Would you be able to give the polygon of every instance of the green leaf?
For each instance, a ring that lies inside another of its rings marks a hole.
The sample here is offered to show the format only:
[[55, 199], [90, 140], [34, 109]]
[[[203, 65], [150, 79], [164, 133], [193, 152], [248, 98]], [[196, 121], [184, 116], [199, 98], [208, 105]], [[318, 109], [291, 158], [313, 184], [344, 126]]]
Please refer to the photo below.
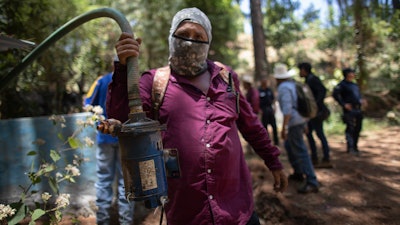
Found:
[[76, 183], [75, 179], [72, 177], [71, 176], [68, 180], [70, 181], [68, 182], [75, 183]]
[[39, 170], [35, 175], [38, 177], [42, 175], [50, 172], [55, 170], [56, 168], [57, 167], [53, 164], [51, 164], [47, 166], [46, 167]]
[[49, 177], [48, 181], [49, 183], [49, 185], [53, 192], [59, 194], [59, 187], [55, 177]]
[[58, 211], [55, 211], [55, 216], [58, 222], [61, 221], [62, 217], [62, 214], [60, 210], [56, 210]]
[[63, 133], [58, 133], [57, 136], [61, 141], [64, 141], [65, 139], [63, 135], [61, 134]]
[[78, 139], [69, 137], [68, 140], [69, 144], [71, 147], [71, 148], [75, 149], [79, 148], [80, 144], [80, 141]]
[[30, 173], [29, 171], [28, 176], [32, 183], [34, 185], [41, 182], [40, 174], [39, 176], [38, 174], [31, 172]]
[[61, 156], [60, 155], [57, 151], [53, 150], [50, 150], [50, 156], [54, 162], [58, 162], [56, 161], [60, 160]]
[[20, 221], [24, 219], [27, 213], [27, 208], [25, 204], [20, 202], [19, 203], [11, 204], [9, 205], [13, 208], [18, 209], [14, 216], [13, 216], [11, 220], [8, 221], [8, 225], [15, 225], [19, 223]]
[[38, 219], [46, 213], [44, 210], [40, 209], [35, 209], [33, 212], [32, 216], [31, 217], [32, 220], [30, 221], [32, 222], [36, 221]]
[[37, 155], [37, 152], [33, 150], [31, 152], [30, 150], [27, 154], [27, 156], [32, 156]]

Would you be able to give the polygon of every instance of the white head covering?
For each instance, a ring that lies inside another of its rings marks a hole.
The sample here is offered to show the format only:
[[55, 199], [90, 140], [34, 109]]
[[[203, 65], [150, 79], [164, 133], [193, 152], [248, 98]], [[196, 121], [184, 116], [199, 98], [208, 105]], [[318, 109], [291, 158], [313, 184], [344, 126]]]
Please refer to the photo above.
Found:
[[286, 65], [281, 63], [279, 63], [275, 65], [274, 70], [274, 78], [279, 79], [286, 79], [292, 77], [294, 74], [291, 72], [289, 73]]
[[174, 33], [182, 21], [189, 21], [191, 22], [200, 24], [205, 30], [207, 34], [208, 38], [208, 42], [211, 43], [212, 37], [212, 29], [211, 24], [208, 18], [202, 11], [197, 8], [193, 7], [194, 8], [186, 8], [181, 10], [177, 12], [173, 18], [170, 30], [169, 38], [171, 38]]
[[[207, 16], [203, 12], [196, 8], [187, 8], [177, 12], [172, 21], [169, 38], [169, 64], [172, 71], [181, 76], [195, 76], [199, 75], [203, 73], [207, 70], [207, 64], [206, 60], [208, 56], [208, 53], [212, 37], [211, 32], [211, 24]], [[203, 42], [195, 40], [189, 40], [174, 36], [174, 34], [179, 26], [183, 21], [186, 21], [199, 24], [203, 27], [208, 37], [208, 42]]]

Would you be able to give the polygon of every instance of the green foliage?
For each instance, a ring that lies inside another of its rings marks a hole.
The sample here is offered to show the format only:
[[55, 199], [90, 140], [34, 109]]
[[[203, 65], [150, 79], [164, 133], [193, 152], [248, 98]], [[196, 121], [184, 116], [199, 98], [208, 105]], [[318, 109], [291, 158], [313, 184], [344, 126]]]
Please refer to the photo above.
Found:
[[[323, 26], [317, 18], [317, 10], [311, 6], [305, 12], [302, 18], [296, 17], [295, 13], [302, 1], [262, 0], [267, 47], [274, 47], [278, 53], [267, 57], [271, 64], [277, 61], [286, 62], [293, 66], [299, 61], [309, 61], [328, 84], [336, 82], [341, 76], [336, 78], [333, 72], [346, 66], [354, 67], [363, 58], [362, 83], [369, 91], [379, 91], [386, 88], [394, 88], [398, 86], [399, 62], [400, 14], [399, 10], [393, 10], [389, 2], [377, 1], [361, 1], [365, 6], [361, 15], [364, 41], [361, 52], [356, 44], [355, 15], [356, 10], [355, 1], [327, 1], [331, 5], [327, 16], [330, 24]], [[244, 60], [238, 57], [240, 49], [237, 44], [237, 36], [243, 29], [243, 17], [236, 1], [226, 0], [219, 1], [197, 0], [158, 1], [154, 0], [91, 0], [56, 1], [46, 0], [25, 0], [23, 4], [13, 0], [1, 0], [0, 5], [0, 29], [3, 34], [11, 35], [16, 38], [29, 40], [39, 44], [53, 32], [73, 18], [96, 8], [105, 7], [112, 7], [121, 11], [131, 23], [136, 37], [142, 38], [141, 54], [139, 58], [140, 71], [160, 66], [166, 65], [168, 57], [168, 37], [171, 19], [176, 12], [184, 7], [198, 7], [208, 15], [213, 27], [213, 37], [209, 57], [233, 66], [236, 69], [247, 69], [252, 66], [242, 64]], [[0, 119], [30, 116], [38, 116], [76, 112], [81, 110], [81, 99], [95, 78], [110, 70], [111, 60], [115, 53], [114, 46], [120, 34], [120, 30], [114, 21], [108, 18], [92, 20], [72, 31], [47, 50], [3, 90], [0, 96]], [[0, 54], [0, 77], [4, 76], [26, 56], [30, 50], [13, 49]], [[317, 49], [298, 40], [316, 42]], [[336, 3], [341, 3], [338, 11], [333, 7]]]
[[299, 8], [299, 2], [295, 1], [288, 1], [268, 0], [266, 5], [265, 22], [266, 26], [264, 27], [266, 35], [267, 45], [273, 47], [279, 51], [282, 47], [292, 42], [299, 40], [298, 32], [301, 30], [301, 25], [302, 21], [297, 19], [294, 15], [294, 11]]
[[[162, 3], [158, 1], [139, 0], [133, 1], [120, 0], [116, 1], [106, 0], [85, 1], [79, 0], [68, 1], [34, 0], [26, 0], [23, 5], [19, 1], [7, 0], [2, 0], [0, 10], [0, 30], [6, 34], [22, 39], [26, 39], [39, 44], [55, 31], [73, 18], [96, 8], [105, 7], [113, 7], [122, 12], [131, 23], [136, 37], [141, 37], [143, 41], [140, 59], [140, 71], [151, 68], [166, 65], [168, 58], [168, 38], [170, 23], [173, 16], [177, 11], [186, 6], [197, 7], [205, 11], [210, 18], [214, 27], [210, 58], [233, 64], [237, 63], [238, 48], [235, 44], [237, 33], [240, 28], [239, 21], [242, 16], [237, 5], [232, 6], [230, 0], [218, 1], [166, 1]], [[81, 99], [95, 78], [111, 70], [111, 60], [115, 53], [114, 46], [121, 32], [116, 23], [108, 18], [94, 20], [80, 26], [59, 40], [38, 58], [21, 74], [3, 90], [0, 100], [0, 118], [4, 119], [28, 116], [38, 116], [76, 112], [81, 110]], [[11, 50], [0, 54], [0, 77], [5, 76], [13, 68], [27, 55], [29, 51], [19, 50]]]

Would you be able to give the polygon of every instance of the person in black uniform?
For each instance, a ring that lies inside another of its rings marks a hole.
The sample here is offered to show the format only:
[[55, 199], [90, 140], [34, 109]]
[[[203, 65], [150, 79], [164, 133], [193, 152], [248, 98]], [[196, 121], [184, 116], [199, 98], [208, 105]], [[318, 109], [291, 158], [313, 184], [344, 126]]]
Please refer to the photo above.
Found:
[[366, 101], [362, 99], [362, 96], [360, 92], [359, 86], [353, 82], [355, 78], [355, 72], [352, 68], [347, 68], [342, 70], [344, 78], [334, 89], [332, 94], [335, 100], [342, 106], [343, 112], [343, 121], [346, 125], [345, 134], [347, 145], [347, 152], [355, 155], [359, 155], [359, 150], [357, 146], [360, 134], [362, 127], [363, 114], [361, 108], [364, 105], [366, 105]]
[[267, 78], [263, 78], [261, 81], [261, 85], [258, 90], [259, 92], [260, 104], [261, 114], [262, 112], [261, 119], [262, 123], [267, 130], [268, 132], [268, 125], [271, 125], [273, 132], [273, 140], [275, 145], [279, 145], [279, 141], [276, 122], [275, 115], [275, 109], [274, 104], [275, 98], [273, 90], [270, 87], [270, 82]]
[[[327, 139], [324, 133], [323, 124], [323, 119], [322, 114], [327, 110], [327, 106], [323, 103], [326, 96], [326, 88], [318, 77], [311, 72], [312, 68], [311, 64], [307, 62], [297, 64], [301, 78], [302, 76], [305, 80], [305, 83], [309, 86], [313, 94], [315, 100], [318, 107], [318, 113], [316, 117], [309, 120], [308, 125], [307, 139], [311, 150], [311, 156], [313, 164], [315, 168], [331, 168], [332, 166], [330, 162], [330, 150]], [[316, 144], [313, 135], [314, 130], [316, 134], [319, 139], [320, 139], [323, 152], [323, 159], [319, 163]]]

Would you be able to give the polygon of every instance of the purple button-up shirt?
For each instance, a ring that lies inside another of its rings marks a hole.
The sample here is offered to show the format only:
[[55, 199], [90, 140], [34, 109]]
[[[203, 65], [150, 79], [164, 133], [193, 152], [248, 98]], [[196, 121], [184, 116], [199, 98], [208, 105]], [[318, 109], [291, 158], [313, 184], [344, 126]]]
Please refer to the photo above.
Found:
[[[205, 94], [192, 85], [186, 77], [171, 74], [163, 102], [159, 111], [159, 120], [161, 124], [166, 124], [167, 128], [162, 134], [164, 148], [178, 148], [181, 173], [181, 178], [168, 178], [168, 202], [165, 209], [169, 225], [179, 224], [192, 225], [207, 224], [246, 224], [254, 211], [251, 177], [243, 153], [238, 130], [243, 135], [244, 139], [248, 141], [259, 156], [263, 159], [270, 170], [283, 169], [278, 157], [280, 153], [278, 148], [272, 145], [268, 134], [249, 104], [241, 93], [239, 97], [240, 114], [236, 108], [236, 97], [233, 92], [227, 92], [227, 84], [219, 74], [221, 68], [215, 65], [212, 61], [208, 61], [208, 69], [211, 75], [209, 91]], [[126, 66], [116, 64], [112, 83], [110, 84], [107, 105], [107, 110], [109, 117], [125, 122], [129, 112], [127, 90]], [[142, 74], [140, 81], [140, 92], [143, 108], [149, 118], [153, 116], [151, 100], [152, 86], [155, 70], [151, 70]], [[237, 74], [231, 71], [234, 80], [235, 90], [239, 90], [239, 82]]]

